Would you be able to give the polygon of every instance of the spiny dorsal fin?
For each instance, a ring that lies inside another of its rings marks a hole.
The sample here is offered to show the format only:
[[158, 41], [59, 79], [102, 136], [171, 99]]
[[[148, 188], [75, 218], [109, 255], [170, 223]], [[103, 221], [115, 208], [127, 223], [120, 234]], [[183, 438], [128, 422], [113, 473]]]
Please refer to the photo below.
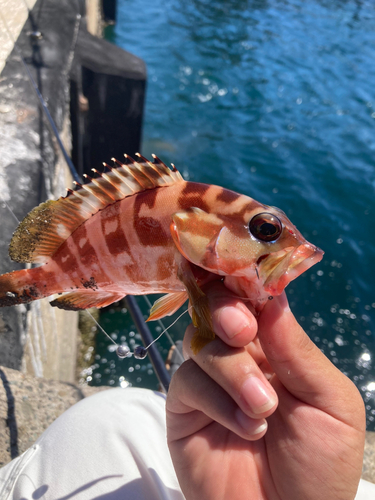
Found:
[[183, 181], [181, 174], [175, 169], [171, 170], [153, 154], [154, 162], [150, 162], [137, 153], [141, 161], [136, 161], [125, 154], [128, 164], [123, 164], [115, 160], [116, 168], [105, 165], [110, 171], [101, 174], [94, 170], [99, 176], [94, 179], [85, 176], [91, 182], [81, 185], [77, 183], [78, 188], [76, 191], [68, 190], [68, 195], [55, 201], [50, 200], [33, 209], [23, 220], [19, 225], [14, 234], [9, 247], [9, 254], [12, 259], [18, 262], [24, 262], [45, 263], [68, 237], [84, 222], [91, 216], [115, 202], [142, 191]]

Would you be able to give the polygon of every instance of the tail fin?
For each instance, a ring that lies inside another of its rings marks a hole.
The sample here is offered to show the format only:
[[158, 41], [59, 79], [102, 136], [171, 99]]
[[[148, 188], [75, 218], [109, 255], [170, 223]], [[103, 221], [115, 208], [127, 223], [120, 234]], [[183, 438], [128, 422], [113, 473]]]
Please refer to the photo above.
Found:
[[34, 268], [32, 269], [25, 269], [11, 272], [0, 276], [0, 307], [11, 306], [18, 304], [31, 302], [51, 294], [42, 293], [39, 288], [38, 290], [37, 280], [40, 268]]

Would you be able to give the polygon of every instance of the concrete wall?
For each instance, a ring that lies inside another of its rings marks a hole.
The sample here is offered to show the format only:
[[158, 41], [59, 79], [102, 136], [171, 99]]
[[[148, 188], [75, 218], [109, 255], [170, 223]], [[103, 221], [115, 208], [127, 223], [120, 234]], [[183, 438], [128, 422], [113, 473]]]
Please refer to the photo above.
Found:
[[[33, 207], [48, 198], [54, 198], [65, 195], [67, 186], [72, 186], [71, 176], [42, 113], [37, 99], [33, 92], [20, 58], [12, 40], [16, 40], [17, 46], [50, 107], [50, 111], [56, 122], [67, 151], [71, 150], [71, 136], [68, 112], [69, 100], [66, 90], [69, 86], [67, 67], [72, 62], [69, 50], [59, 52], [58, 48], [67, 41], [73, 41], [77, 12], [68, 12], [77, 2], [66, 3], [66, 10], [70, 24], [61, 20], [62, 30], [58, 36], [48, 27], [51, 2], [27, 1], [28, 8], [35, 8], [30, 17], [25, 3], [18, 0], [2, 2], [2, 17], [0, 65], [1, 69], [0, 90], [0, 273], [25, 267], [10, 261], [6, 250], [17, 224]], [[76, 313], [51, 309], [48, 299], [27, 305], [0, 309], [0, 364], [36, 376], [71, 382], [75, 381], [78, 331], [78, 317]], [[29, 35], [37, 29], [44, 34], [39, 46]], [[43, 9], [36, 17], [35, 12], [43, 3]], [[55, 54], [60, 55], [60, 60], [54, 61]]]
[[36, 0], [28, 0], [27, 5], [23, 2], [18, 0], [6, 0], [1, 2], [0, 31], [0, 74], [3, 69], [7, 58], [13, 49], [14, 45], [13, 40], [17, 39], [28, 17], [28, 11], [27, 6], [31, 9], [34, 7]]
[[[140, 147], [143, 109], [146, 81], [146, 68], [142, 60], [94, 35], [100, 34], [103, 25], [100, 0], [46, 0], [28, 1], [29, 13], [23, 1], [7, 0], [4, 21], [6, 29], [0, 31], [8, 37], [7, 48], [4, 52], [0, 82], [0, 274], [25, 267], [10, 260], [8, 256], [8, 246], [17, 224], [31, 209], [46, 199], [57, 198], [66, 194], [66, 187], [72, 187], [72, 179], [56, 140], [34, 93], [24, 66], [28, 68], [47, 104], [66, 150], [72, 158], [79, 175], [90, 173], [92, 167], [101, 168], [102, 162], [113, 157], [121, 158], [124, 152], [133, 155]], [[0, 309], [0, 364], [36, 376], [73, 382], [76, 376], [77, 330], [77, 314], [49, 308], [49, 298], [29, 304]], [[16, 46], [12, 46], [11, 39], [16, 40]], [[11, 36], [7, 35], [7, 29], [12, 32]]]

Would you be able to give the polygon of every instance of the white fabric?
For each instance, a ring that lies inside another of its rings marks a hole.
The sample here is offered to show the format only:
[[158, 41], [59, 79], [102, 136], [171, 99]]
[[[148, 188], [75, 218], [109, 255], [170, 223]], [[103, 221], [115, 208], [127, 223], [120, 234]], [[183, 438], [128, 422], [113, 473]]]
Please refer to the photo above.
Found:
[[361, 479], [359, 485], [359, 486], [355, 500], [375, 500], [375, 484], [372, 483], [365, 480]]
[[[83, 400], [64, 413], [48, 428], [31, 448], [0, 470], [0, 500], [24, 500], [28, 499], [55, 500], [165, 500], [183, 500], [166, 443], [165, 412], [165, 396], [159, 393], [141, 389], [126, 388], [104, 391]], [[375, 485], [366, 481], [361, 480], [355, 500], [375, 500]]]
[[88, 500], [96, 499], [120, 500], [184, 500], [172, 464], [166, 442], [165, 411], [165, 398], [162, 394], [142, 389], [133, 389], [129, 388], [104, 391], [79, 402], [62, 415], [49, 427], [29, 450], [0, 470], [0, 500], [34, 499], [53, 500], [61, 499]]

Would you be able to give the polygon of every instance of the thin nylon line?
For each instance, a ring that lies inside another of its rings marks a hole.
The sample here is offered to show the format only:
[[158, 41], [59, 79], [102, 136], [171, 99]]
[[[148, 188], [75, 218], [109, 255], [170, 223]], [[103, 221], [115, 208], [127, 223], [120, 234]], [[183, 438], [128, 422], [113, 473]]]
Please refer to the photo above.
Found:
[[19, 224], [20, 222], [16, 215], [14, 213], [10, 206], [8, 204], [2, 196], [0, 192], [1, 201], [6, 205], [6, 206], [14, 218], [17, 222]]
[[86, 313], [90, 316], [95, 323], [100, 329], [109, 339], [113, 343], [118, 347], [119, 346], [102, 327], [96, 320], [92, 315], [87, 309], [85, 309]]
[[[150, 345], [145, 348], [147, 349], [159, 339], [163, 334], [167, 332], [167, 330], [173, 326], [180, 318], [190, 310], [191, 310], [192, 307], [190, 305], [190, 307], [178, 316], [178, 318], [170, 325], [163, 331], [162, 331], [160, 335], [149, 344]], [[184, 360], [180, 354], [182, 361], [184, 361]], [[179, 353], [180, 355], [179, 351], [177, 351]]]
[[[145, 348], [146, 350], [150, 348], [154, 343], [160, 339], [163, 334], [167, 332], [167, 330], [173, 326], [182, 316], [188, 312], [191, 307], [190, 307], [182, 313], [180, 315], [173, 323], [163, 330], [159, 336], [155, 339], [146, 347]], [[102, 327], [87, 309], [85, 309], [86, 313], [90, 316], [95, 323], [100, 329], [115, 346], [119, 347], [119, 346]], [[184, 361], [183, 357], [181, 361]]]
[[[49, 111], [46, 103], [29, 69], [15, 40], [1, 11], [0, 12], [0, 16], [4, 25], [8, 35], [14, 46], [21, 60], [21, 62], [28, 76], [31, 85], [36, 95], [55, 136], [65, 160], [68, 166], [72, 176], [75, 181], [80, 182], [80, 178], [63, 144], [59, 134], [58, 130], [52, 117]], [[78, 14], [77, 19], [78, 28], [76, 27], [74, 38], [74, 43], [76, 43], [76, 38], [78, 38], [78, 33], [81, 16]]]
[[[143, 295], [143, 297], [147, 304], [150, 309], [152, 308], [152, 305], [150, 301], [146, 295]], [[170, 343], [170, 344], [175, 346], [175, 344], [173, 340], [170, 336], [168, 332], [166, 335]], [[166, 328], [165, 326], [159, 318], [157, 321], [163, 330]]]
[[[182, 362], [185, 360], [184, 359], [180, 352], [177, 348], [175, 343], [168, 332], [163, 323], [159, 318], [158, 322], [161, 327], [166, 333], [167, 338], [170, 344], [175, 347], [175, 350], [180, 361]], [[146, 295], [143, 295], [144, 299], [151, 310], [152, 306], [152, 305], [150, 301]]]
[[27, 0], [23, 0], [24, 5], [25, 4], [26, 8], [30, 14], [30, 12], [31, 12], [29, 7], [26, 1]]

